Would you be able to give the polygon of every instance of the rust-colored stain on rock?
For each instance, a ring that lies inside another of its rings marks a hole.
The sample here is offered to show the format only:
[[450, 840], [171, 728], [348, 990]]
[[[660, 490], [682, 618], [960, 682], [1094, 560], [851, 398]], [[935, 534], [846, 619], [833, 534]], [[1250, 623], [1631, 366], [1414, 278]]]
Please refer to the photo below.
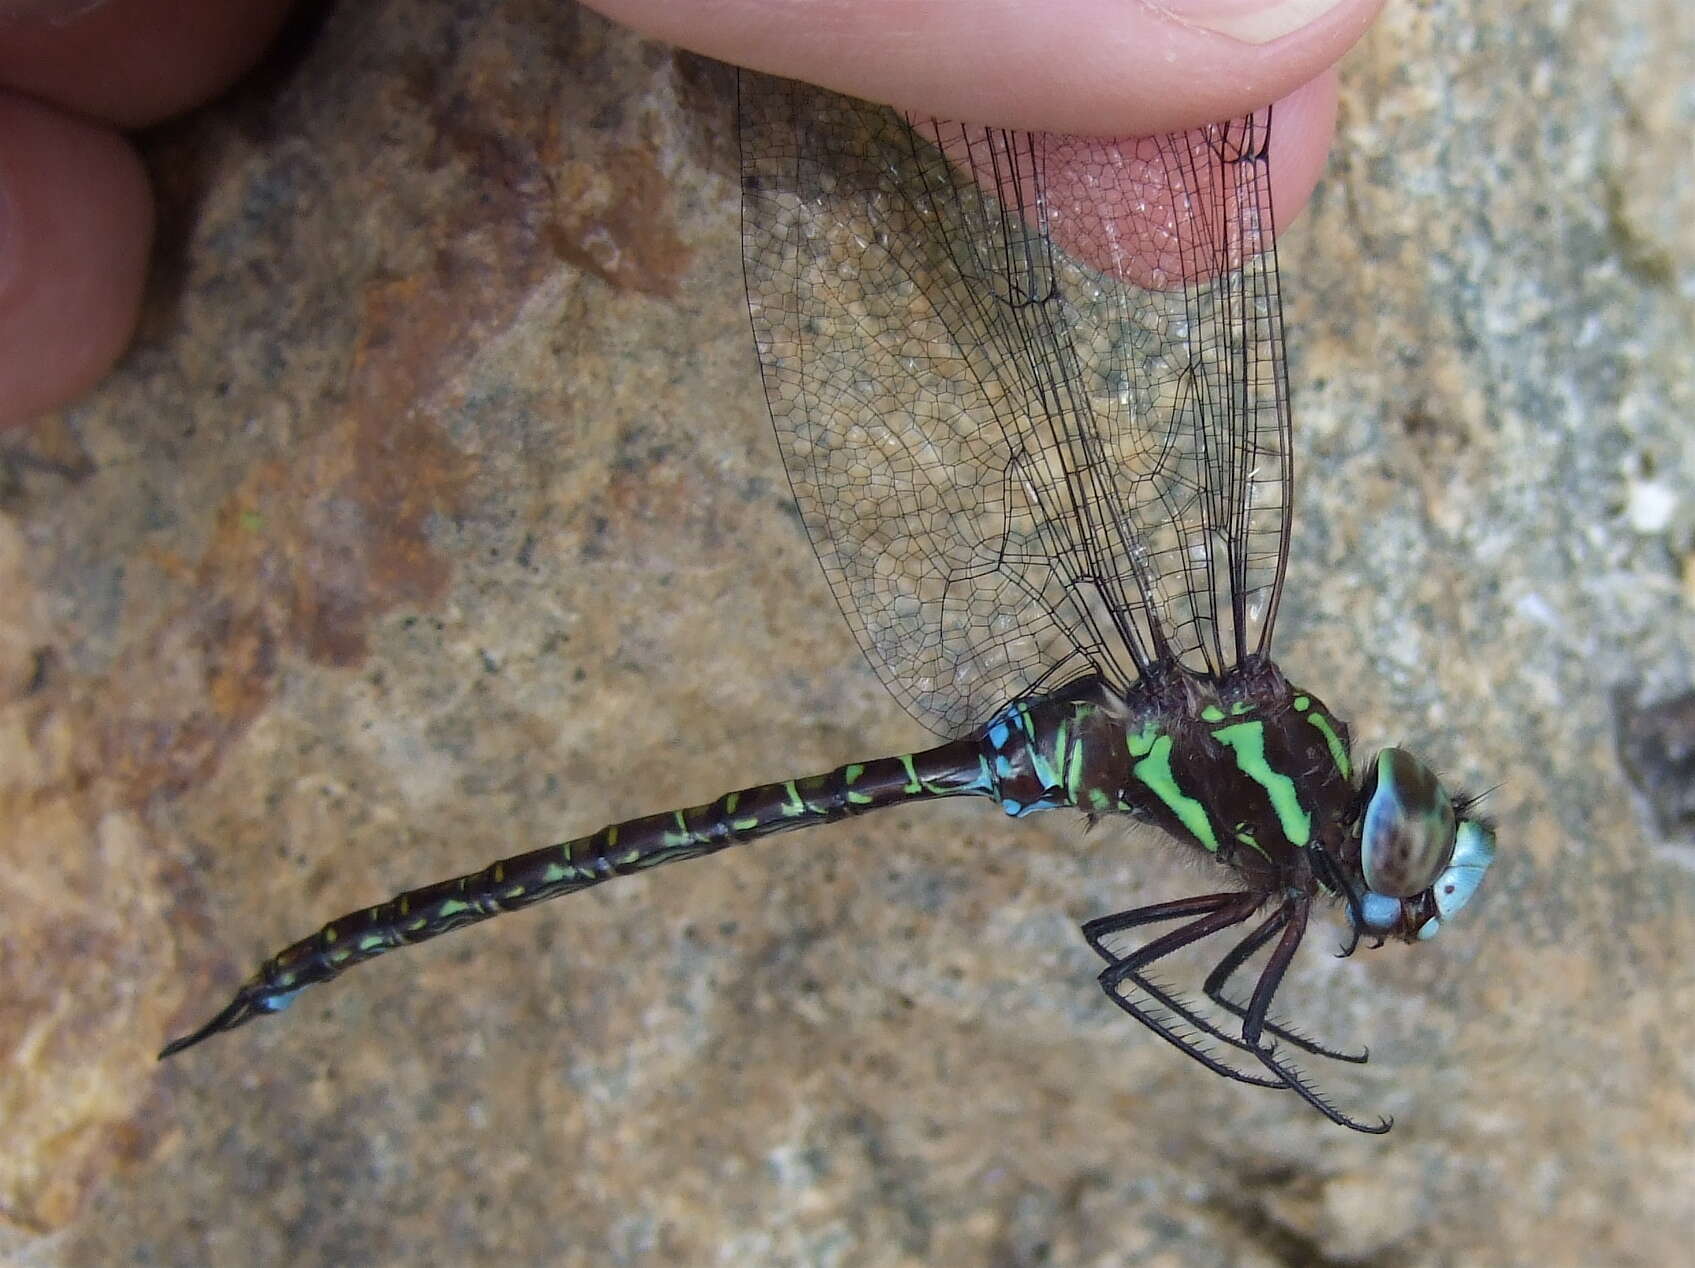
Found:
[[[272, 703], [289, 659], [347, 670], [366, 660], [375, 623], [397, 609], [431, 610], [449, 591], [455, 562], [431, 537], [467, 513], [476, 464], [447, 435], [471, 388], [469, 370], [479, 350], [511, 324], [534, 289], [567, 259], [622, 287], [668, 294], [688, 258], [671, 229], [661, 175], [639, 148], [610, 159], [563, 155], [559, 120], [523, 101], [450, 94], [434, 119], [440, 143], [432, 161], [464, 168], [449, 197], [430, 209], [432, 249], [408, 275], [378, 274], [350, 296], [358, 312], [347, 380], [291, 420], [286, 450], [261, 446], [217, 505], [172, 504], [187, 532], [153, 534], [122, 570], [123, 587], [165, 583], [138, 605], [126, 589], [113, 657], [99, 674], [61, 670], [5, 706], [20, 749], [36, 756], [0, 793], [0, 809], [13, 826], [4, 851], [16, 895], [38, 894], [1, 933], [9, 973], [42, 985], [0, 1004], [0, 1044], [16, 1055], [11, 1091], [0, 1103], [13, 1145], [0, 1169], [0, 1219], [41, 1232], [71, 1221], [114, 1159], [150, 1152], [161, 1128], [144, 1109], [157, 1093], [151, 1058], [161, 1036], [200, 1006], [217, 960], [214, 931], [182, 843], [158, 827], [160, 806], [204, 785]], [[18, 690], [34, 681], [29, 651], [78, 635], [50, 627], [24, 632], [11, 681]], [[58, 1074], [89, 1052], [102, 1053], [88, 1096], [66, 1091]], [[590, 170], [612, 175], [613, 185], [578, 180]]]
[[559, 258], [599, 277], [615, 287], [671, 297], [690, 262], [690, 252], [676, 232], [670, 211], [668, 183], [650, 151], [626, 150], [603, 156], [597, 166], [577, 162], [567, 167], [559, 181], [558, 214], [547, 235]]
[[471, 467], [429, 421], [459, 362], [451, 353], [457, 321], [420, 281], [382, 283], [370, 294], [347, 407], [286, 459], [261, 460], [214, 514], [214, 530], [203, 554], [190, 565], [154, 556], [164, 571], [190, 575], [184, 601], [123, 659], [95, 695], [129, 707], [91, 719], [99, 753], [90, 766], [118, 785], [124, 803], [139, 807], [158, 795], [174, 796], [210, 775], [226, 746], [242, 733], [271, 698], [282, 648], [319, 663], [347, 669], [365, 658], [371, 623], [400, 605], [427, 609], [439, 601], [451, 577], [451, 564], [427, 540], [430, 519], [459, 515]]
[[[17, 749], [35, 756], [0, 787], [0, 816], [9, 824], [3, 861], [20, 902], [0, 933], [8, 979], [40, 988], [9, 990], [0, 1011], [0, 1046], [14, 1055], [14, 1077], [0, 1104], [14, 1147], [0, 1166], [0, 1214], [20, 1227], [46, 1232], [71, 1220], [112, 1158], [148, 1149], [117, 1143], [140, 1130], [135, 1109], [152, 1095], [151, 1052], [179, 1005], [178, 993], [137, 995], [125, 985], [138, 976], [163, 980], [181, 976], [165, 928], [194, 929], [205, 923], [177, 896], [195, 891], [175, 844], [156, 835], [149, 808], [202, 784], [272, 700], [286, 654], [345, 669], [364, 659], [373, 622], [400, 605], [429, 609], [445, 594], [453, 565], [429, 541], [430, 520], [460, 514], [471, 467], [429, 420], [440, 394], [451, 394], [450, 318], [420, 285], [397, 283], [377, 290], [347, 407], [287, 459], [261, 459], [215, 512], [201, 555], [191, 561], [155, 545], [128, 572], [144, 577], [148, 563], [172, 583], [176, 602], [130, 639], [104, 674], [27, 673], [22, 651], [52, 644], [51, 629], [25, 635], [3, 713]], [[55, 1073], [98, 1051], [105, 1072], [81, 1094], [62, 1086]], [[18, 568], [7, 587], [26, 610], [35, 596]], [[189, 938], [183, 955], [203, 959], [200, 940]]]

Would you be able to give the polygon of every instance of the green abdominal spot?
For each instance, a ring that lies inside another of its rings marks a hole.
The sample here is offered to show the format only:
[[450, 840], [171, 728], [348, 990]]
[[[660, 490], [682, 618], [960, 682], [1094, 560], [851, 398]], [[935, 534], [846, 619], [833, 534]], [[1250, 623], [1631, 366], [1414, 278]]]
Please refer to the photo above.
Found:
[[898, 758], [908, 777], [908, 782], [902, 790], [909, 795], [916, 795], [923, 790], [922, 783], [916, 771], [910, 754], [904, 754]]

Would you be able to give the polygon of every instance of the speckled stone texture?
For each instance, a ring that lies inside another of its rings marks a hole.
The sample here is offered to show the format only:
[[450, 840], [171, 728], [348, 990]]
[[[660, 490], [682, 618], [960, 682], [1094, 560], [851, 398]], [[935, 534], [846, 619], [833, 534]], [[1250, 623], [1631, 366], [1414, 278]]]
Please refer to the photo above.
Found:
[[1352, 1137], [1285, 1097], [1212, 1080], [1121, 1016], [1097, 991], [1079, 920], [1193, 889], [1191, 865], [1149, 834], [950, 803], [885, 814], [632, 879], [374, 963], [273, 1018], [156, 1066], [160, 1041], [202, 1018], [262, 956], [351, 906], [620, 818], [923, 741], [856, 653], [795, 519], [761, 399], [740, 291], [730, 77], [560, 3], [390, 3], [342, 5], [230, 99], [148, 142], [165, 209], [158, 267], [139, 344], [93, 400], [5, 445], [0, 507], [0, 976], [0, 1258], [19, 1264], [1575, 1265], [1680, 1262], [1695, 1229], [1695, 846], [1662, 837], [1617, 757], [1616, 701], [1648, 708], [1695, 685], [1695, 10], [1677, 0], [1397, 4], [1345, 65], [1342, 124], [1328, 179], [1282, 246], [1297, 413], [1300, 500], [1279, 660], [1352, 722], [1362, 746], [1404, 741], [1492, 799], [1502, 857], [1477, 905], [1433, 946], [1333, 959], [1334, 924], [1305, 946], [1287, 1001], [1320, 1032], [1369, 1041], [1372, 1065], [1332, 1078], [1345, 1103], [1398, 1116], [1388, 1139]]

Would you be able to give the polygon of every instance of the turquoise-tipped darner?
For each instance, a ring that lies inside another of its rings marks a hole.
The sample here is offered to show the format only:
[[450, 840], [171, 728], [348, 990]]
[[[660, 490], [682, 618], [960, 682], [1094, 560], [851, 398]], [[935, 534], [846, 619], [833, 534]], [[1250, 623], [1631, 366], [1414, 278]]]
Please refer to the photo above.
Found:
[[[705, 805], [629, 820], [343, 916], [267, 960], [221, 1012], [162, 1056], [284, 1007], [300, 990], [383, 952], [624, 874], [898, 803], [947, 796], [989, 796], [1012, 816], [1061, 807], [1152, 823], [1216, 860], [1228, 888], [1091, 920], [1082, 932], [1106, 963], [1098, 979], [1114, 1003], [1209, 1069], [1241, 1082], [1293, 1091], [1339, 1125], [1383, 1132], [1334, 1108], [1284, 1053], [1363, 1062], [1273, 1020], [1270, 1009], [1320, 897], [1344, 904], [1357, 942], [1428, 939], [1471, 897], [1494, 855], [1493, 829], [1415, 757], [1391, 747], [1356, 772], [1345, 723], [1279, 672], [1268, 651], [1285, 572], [1291, 515], [1290, 420], [1269, 186], [1270, 110], [1190, 134], [1110, 143], [926, 122], [798, 85], [743, 76], [741, 114], [746, 283], [764, 385], [796, 499], [828, 578], [871, 664], [912, 715], [949, 739], [932, 749], [729, 793]], [[1149, 977], [1151, 966], [1180, 949], [1245, 924], [1268, 909], [1202, 982], [1214, 1014]], [[1266, 952], [1247, 998], [1230, 994], [1230, 980]], [[1136, 946], [1124, 935], [1163, 924], [1169, 930]]]

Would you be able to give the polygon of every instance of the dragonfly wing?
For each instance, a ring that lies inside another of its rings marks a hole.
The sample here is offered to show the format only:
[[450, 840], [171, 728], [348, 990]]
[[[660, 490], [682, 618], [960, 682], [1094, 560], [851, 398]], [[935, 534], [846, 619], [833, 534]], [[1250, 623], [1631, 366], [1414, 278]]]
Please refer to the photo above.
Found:
[[803, 85], [743, 73], [740, 93], [747, 290], [764, 382], [792, 488], [826, 575], [868, 658], [896, 697], [927, 726], [950, 735], [983, 721], [1008, 700], [1094, 670], [1125, 686], [1161, 663], [1218, 673], [1266, 646], [1282, 576], [1289, 512], [1288, 411], [1266, 165], [1269, 112], [1179, 137], [1102, 141], [925, 122]]

